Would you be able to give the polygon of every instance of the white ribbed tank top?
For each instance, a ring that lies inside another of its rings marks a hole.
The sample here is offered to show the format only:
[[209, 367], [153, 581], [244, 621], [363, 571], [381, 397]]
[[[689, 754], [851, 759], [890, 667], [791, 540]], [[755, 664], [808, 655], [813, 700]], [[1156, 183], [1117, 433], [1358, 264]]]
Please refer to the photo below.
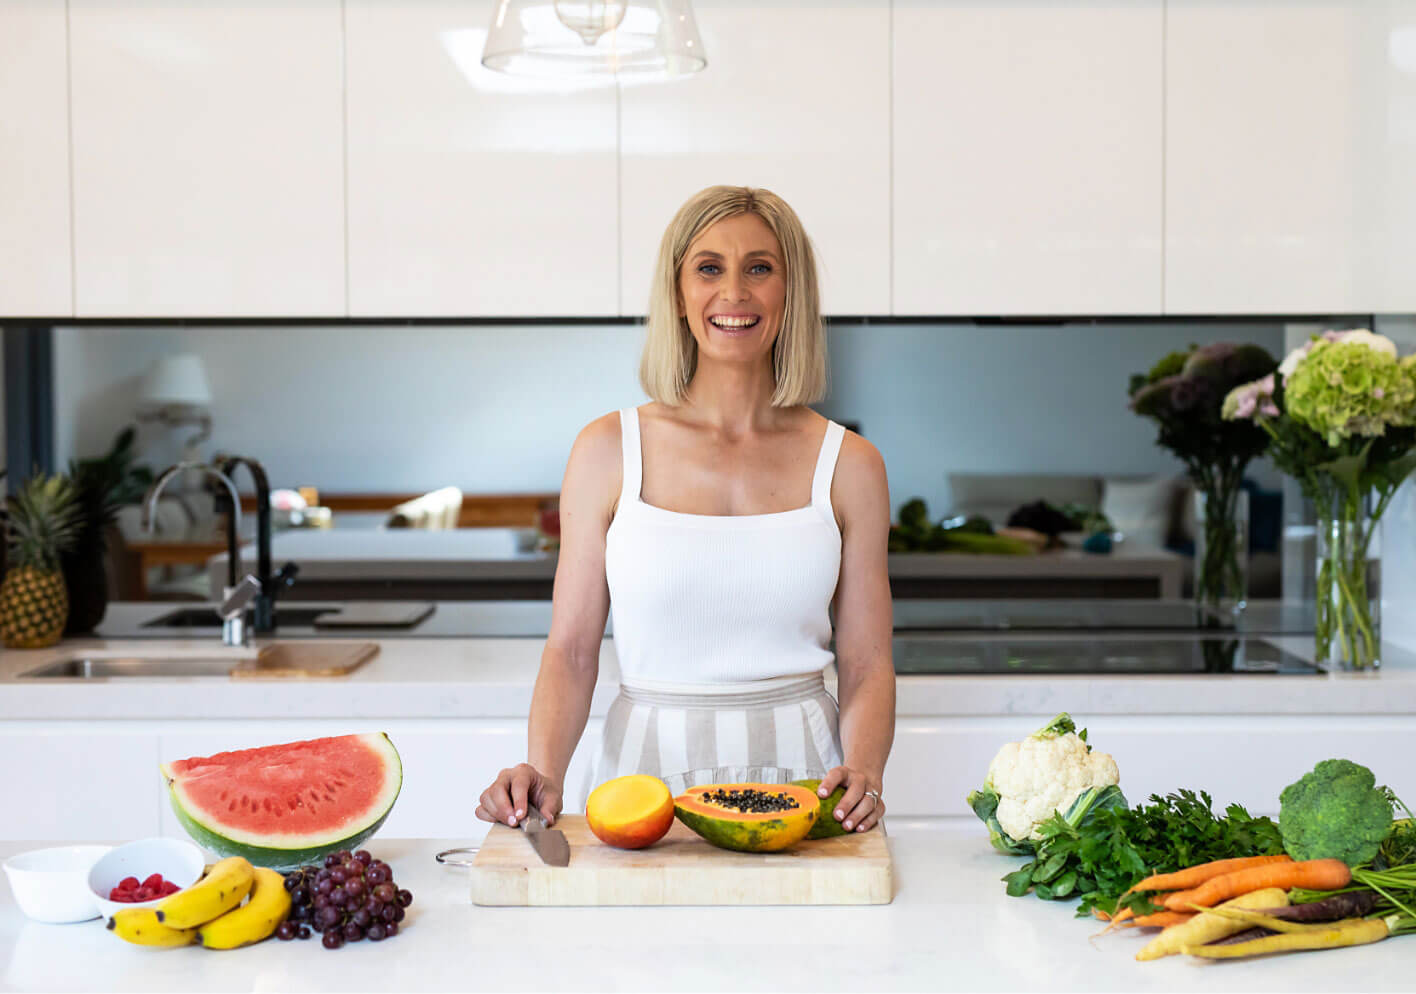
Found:
[[641, 498], [642, 464], [638, 410], [632, 407], [620, 411], [624, 468], [622, 493], [606, 536], [605, 564], [611, 603], [615, 648], [624, 684], [705, 684], [737, 683], [819, 672], [832, 661], [829, 606], [838, 582], [842, 538], [830, 504], [830, 487], [845, 428], [829, 421], [815, 468], [810, 505], [782, 512], [721, 516], [675, 512], [645, 503]]

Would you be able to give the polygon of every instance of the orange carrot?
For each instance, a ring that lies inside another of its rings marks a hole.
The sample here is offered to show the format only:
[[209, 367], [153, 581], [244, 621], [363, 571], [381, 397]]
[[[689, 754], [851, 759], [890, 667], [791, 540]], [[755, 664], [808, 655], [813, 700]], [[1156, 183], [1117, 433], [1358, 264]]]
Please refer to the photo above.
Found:
[[1095, 917], [1103, 921], [1110, 921], [1111, 917], [1107, 912], [1098, 907], [1094, 907], [1092, 910]]
[[1176, 872], [1153, 875], [1137, 882], [1121, 895], [1123, 897], [1134, 891], [1153, 890], [1184, 890], [1196, 888], [1213, 877], [1251, 867], [1280, 862], [1292, 862], [1291, 857], [1285, 854], [1280, 855], [1228, 858], [1194, 865]]
[[1182, 923], [1191, 919], [1197, 912], [1162, 911], [1142, 916], [1139, 916], [1128, 922], [1122, 927], [1158, 927], [1163, 928]]
[[1297, 887], [1316, 890], [1332, 890], [1344, 887], [1351, 881], [1351, 870], [1339, 859], [1317, 859], [1299, 862], [1271, 863], [1240, 870], [1214, 877], [1194, 889], [1174, 892], [1166, 896], [1163, 905], [1170, 910], [1188, 910], [1194, 905], [1208, 908], [1228, 899], [1260, 889], [1275, 887], [1286, 889]]

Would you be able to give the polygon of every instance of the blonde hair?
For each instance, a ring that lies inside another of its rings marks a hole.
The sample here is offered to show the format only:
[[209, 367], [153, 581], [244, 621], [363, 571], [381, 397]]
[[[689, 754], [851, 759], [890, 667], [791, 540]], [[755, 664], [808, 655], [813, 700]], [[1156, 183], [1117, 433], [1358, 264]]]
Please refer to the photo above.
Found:
[[812, 246], [797, 215], [779, 196], [765, 189], [719, 185], [707, 188], [694, 195], [679, 209], [663, 235], [654, 272], [639, 377], [643, 389], [653, 399], [670, 406], [680, 406], [697, 367], [698, 349], [686, 319], [678, 314], [678, 273], [690, 245], [704, 230], [724, 219], [748, 213], [758, 215], [775, 235], [783, 254], [786, 288], [782, 325], [775, 340], [772, 357], [775, 385], [771, 403], [776, 408], [812, 403], [825, 397], [827, 385], [827, 359], [825, 335], [820, 311], [818, 277]]

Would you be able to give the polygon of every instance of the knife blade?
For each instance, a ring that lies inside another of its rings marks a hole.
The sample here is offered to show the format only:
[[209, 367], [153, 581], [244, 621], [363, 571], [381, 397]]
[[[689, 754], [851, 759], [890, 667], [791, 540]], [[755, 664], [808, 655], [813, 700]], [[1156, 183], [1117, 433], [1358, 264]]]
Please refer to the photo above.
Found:
[[568, 865], [570, 854], [568, 842], [562, 830], [548, 828], [541, 814], [533, 809], [522, 820], [519, 827], [523, 829], [534, 850], [546, 865], [564, 867]]

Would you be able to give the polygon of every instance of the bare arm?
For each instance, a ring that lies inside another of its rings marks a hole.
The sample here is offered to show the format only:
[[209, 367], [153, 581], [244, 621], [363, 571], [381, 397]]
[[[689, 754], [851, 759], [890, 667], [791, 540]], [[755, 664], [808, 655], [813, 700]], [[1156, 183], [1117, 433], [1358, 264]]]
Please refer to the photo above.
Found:
[[846, 433], [833, 482], [832, 499], [842, 526], [842, 561], [836, 596], [835, 632], [844, 766], [830, 773], [821, 786], [827, 793], [842, 782], [847, 789], [839, 809], [844, 827], [863, 831], [875, 825], [885, 807], [866, 791], [881, 792], [885, 765], [893, 741], [895, 717], [895, 677], [892, 655], [892, 607], [887, 564], [887, 546], [890, 517], [888, 487], [884, 463], [877, 449], [854, 433]]
[[611, 414], [594, 421], [578, 435], [569, 458], [560, 496], [561, 543], [553, 589], [551, 629], [543, 653], [531, 703], [528, 737], [528, 762], [504, 771], [483, 794], [477, 812], [479, 818], [517, 824], [530, 801], [551, 823], [563, 804], [565, 772], [585, 727], [598, 674], [599, 655], [609, 609], [609, 595], [605, 573], [605, 539], [622, 478], [618, 414]]

